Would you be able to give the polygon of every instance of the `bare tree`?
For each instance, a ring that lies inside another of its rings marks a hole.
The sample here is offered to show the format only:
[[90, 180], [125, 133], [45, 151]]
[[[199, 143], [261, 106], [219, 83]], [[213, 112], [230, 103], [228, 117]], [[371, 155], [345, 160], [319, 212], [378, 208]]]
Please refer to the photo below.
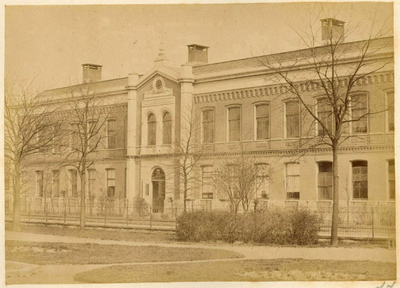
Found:
[[269, 175], [268, 171], [266, 171], [259, 166], [254, 158], [246, 155], [243, 150], [240, 157], [229, 160], [224, 160], [216, 171], [213, 176], [214, 185], [216, 189], [218, 197], [221, 199], [226, 199], [229, 204], [230, 211], [236, 214], [241, 204], [243, 211], [247, 212], [249, 209], [251, 204], [256, 198], [257, 192]]
[[[301, 50], [291, 53], [270, 55], [258, 58], [260, 65], [266, 67], [269, 71], [267, 78], [280, 85], [280, 95], [292, 97], [300, 104], [302, 112], [313, 119], [305, 140], [301, 143], [297, 152], [301, 155], [321, 146], [330, 147], [332, 152], [333, 196], [333, 206], [331, 236], [331, 245], [337, 246], [338, 242], [337, 236], [339, 216], [339, 176], [338, 157], [339, 147], [351, 137], [357, 137], [361, 134], [367, 132], [367, 120], [369, 116], [384, 110], [374, 111], [367, 109], [367, 99], [362, 95], [353, 93], [358, 90], [354, 87], [361, 82], [369, 82], [373, 81], [375, 73], [385, 68], [388, 64], [393, 63], [393, 38], [381, 38], [387, 31], [379, 30], [375, 36], [362, 41], [344, 43], [344, 39], [355, 29], [344, 30], [343, 22], [333, 19], [324, 19], [328, 21], [337, 21], [332, 23], [328, 22], [322, 32], [324, 38], [322, 44], [310, 25], [310, 32], [303, 36], [300, 32], [298, 34], [308, 49]], [[315, 102], [312, 97], [306, 97], [309, 91], [318, 91], [317, 98]], [[343, 33], [339, 32], [343, 29]]]
[[[115, 146], [115, 136], [117, 128], [112, 129], [112, 134], [108, 135], [102, 132], [107, 124], [108, 118], [114, 109], [112, 105], [106, 105], [99, 95], [98, 86], [94, 83], [90, 84], [79, 85], [73, 88], [66, 103], [68, 105], [69, 129], [70, 141], [69, 145], [70, 152], [68, 152], [66, 165], [75, 167], [80, 178], [81, 183], [80, 198], [80, 228], [84, 230], [85, 224], [85, 209], [86, 187], [86, 173], [90, 167], [94, 164], [95, 160], [91, 155], [95, 154], [99, 147], [106, 146]], [[105, 138], [108, 143], [104, 143]]]
[[187, 198], [191, 196], [192, 191], [199, 187], [200, 181], [196, 174], [196, 170], [203, 155], [203, 149], [202, 145], [199, 145], [200, 129], [201, 128], [200, 117], [196, 114], [193, 103], [186, 108], [187, 113], [182, 113], [181, 121], [181, 136], [179, 141], [174, 144], [179, 160], [178, 161], [180, 180], [183, 185], [183, 209], [186, 211]]
[[5, 83], [4, 120], [5, 138], [5, 150], [6, 176], [11, 180], [13, 199], [13, 231], [20, 231], [20, 201], [22, 188], [21, 169], [31, 155], [35, 153], [47, 151], [52, 147], [54, 135], [58, 134], [61, 128], [60, 122], [53, 118], [53, 113], [58, 109], [54, 106], [44, 106], [40, 101], [39, 93], [33, 89], [34, 81], [26, 85], [15, 82], [10, 82], [6, 80]]

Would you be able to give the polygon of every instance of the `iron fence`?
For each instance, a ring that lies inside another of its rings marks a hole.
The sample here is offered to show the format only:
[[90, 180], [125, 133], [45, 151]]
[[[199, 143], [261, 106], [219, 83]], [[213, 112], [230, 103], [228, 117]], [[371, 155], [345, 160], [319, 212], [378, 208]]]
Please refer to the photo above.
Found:
[[[166, 203], [161, 211], [160, 206], [155, 207], [139, 201], [130, 202], [126, 199], [111, 199], [98, 201], [85, 201], [85, 208], [86, 222], [88, 226], [111, 227], [130, 227], [169, 230], [176, 228], [176, 219], [185, 209], [181, 206], [177, 206], [172, 202]], [[338, 233], [339, 237], [348, 238], [379, 239], [395, 239], [395, 208], [384, 205], [372, 207], [339, 207], [339, 224]], [[54, 199], [33, 198], [29, 200], [21, 198], [21, 213], [22, 221], [42, 223], [79, 224], [81, 204], [79, 199], [58, 198]], [[316, 213], [321, 222], [321, 229], [319, 235], [323, 237], [329, 237], [331, 232], [332, 214], [331, 206], [314, 208], [291, 205], [287, 205], [278, 209], [298, 210], [306, 209]], [[186, 212], [203, 211], [210, 211], [212, 207], [191, 201], [186, 204]], [[6, 219], [12, 221], [12, 203], [7, 198], [5, 204]], [[273, 210], [274, 206], [258, 206], [257, 210]], [[227, 211], [230, 207], [226, 206], [218, 209]]]

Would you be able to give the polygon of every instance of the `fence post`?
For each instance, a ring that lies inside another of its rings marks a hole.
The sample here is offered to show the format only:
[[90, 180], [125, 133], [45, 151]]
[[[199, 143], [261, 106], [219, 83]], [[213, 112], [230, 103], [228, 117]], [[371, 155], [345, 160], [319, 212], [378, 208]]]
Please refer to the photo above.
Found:
[[105, 222], [105, 226], [107, 223], [107, 203], [106, 201], [105, 208], [105, 220], [104, 218]]
[[126, 208], [127, 222], [127, 227], [129, 224], [129, 203], [127, 199], [126, 202]]
[[371, 208], [372, 222], [372, 239], [374, 239], [374, 210], [372, 206]]
[[152, 229], [152, 207], [150, 204], [150, 229]]
[[66, 223], [66, 217], [67, 211], [66, 207], [67, 205], [66, 201], [64, 201], [64, 226]]

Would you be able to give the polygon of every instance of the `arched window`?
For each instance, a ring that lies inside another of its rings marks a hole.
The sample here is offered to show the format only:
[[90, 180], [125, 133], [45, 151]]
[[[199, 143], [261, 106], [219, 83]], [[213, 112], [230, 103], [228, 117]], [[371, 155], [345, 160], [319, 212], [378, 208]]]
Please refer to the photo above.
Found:
[[171, 144], [172, 142], [172, 118], [170, 113], [168, 112], [166, 112], [163, 117], [163, 144]]
[[148, 139], [147, 144], [150, 145], [155, 145], [156, 143], [156, 119], [154, 114], [150, 114], [148, 117]]

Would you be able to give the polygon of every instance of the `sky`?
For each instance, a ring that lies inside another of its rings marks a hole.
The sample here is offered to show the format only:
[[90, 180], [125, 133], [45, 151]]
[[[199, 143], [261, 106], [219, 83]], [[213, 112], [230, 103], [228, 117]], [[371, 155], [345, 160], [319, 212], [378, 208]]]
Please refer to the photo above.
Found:
[[197, 44], [209, 46], [209, 63], [250, 57], [267, 53], [283, 52], [306, 47], [300, 38], [312, 27], [317, 33], [320, 26], [320, 19], [332, 17], [346, 22], [346, 27], [356, 29], [345, 41], [362, 40], [370, 35], [372, 24], [374, 34], [381, 28], [389, 31], [386, 36], [393, 36], [393, 7], [391, 3], [377, 2], [340, 3], [276, 3], [240, 4], [134, 5], [115, 5], [13, 6], [5, 6], [5, 78], [16, 78], [28, 82], [32, 79], [45, 90], [80, 83], [82, 76], [82, 64], [89, 63], [103, 65], [103, 80], [124, 77], [133, 72], [143, 74], [152, 68], [160, 48], [164, 49], [165, 56], [177, 67], [187, 62], [187, 44]]

